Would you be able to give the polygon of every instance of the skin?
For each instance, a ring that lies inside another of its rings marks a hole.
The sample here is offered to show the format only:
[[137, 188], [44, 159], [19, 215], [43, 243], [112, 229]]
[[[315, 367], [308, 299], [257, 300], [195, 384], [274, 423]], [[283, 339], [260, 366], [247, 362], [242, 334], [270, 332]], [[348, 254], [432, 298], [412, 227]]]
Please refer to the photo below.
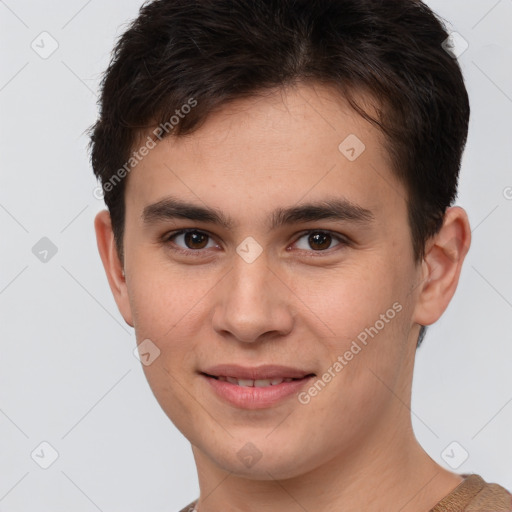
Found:
[[[433, 324], [444, 312], [456, 289], [463, 261], [470, 245], [470, 224], [463, 208], [449, 207], [441, 231], [427, 243], [425, 260], [415, 265], [403, 185], [393, 176], [381, 133], [351, 110], [342, 98], [326, 86], [302, 84], [262, 96], [235, 101], [209, 117], [200, 129], [187, 137], [166, 137], [134, 169], [127, 178], [124, 270], [116, 252], [108, 211], [99, 212], [95, 220], [98, 247], [115, 300], [125, 321], [136, 329], [137, 344], [148, 338], [160, 349], [160, 356], [143, 369], [155, 396], [170, 419], [191, 443], [201, 485], [198, 512], [239, 511], [402, 511], [428, 510], [462, 481], [460, 476], [444, 470], [421, 448], [412, 431], [410, 407], [415, 348], [420, 326]], [[322, 376], [365, 328], [372, 326], [397, 302], [403, 307], [307, 405], [291, 397], [270, 408], [250, 410], [237, 409], [218, 398], [197, 372], [212, 364], [233, 363], [249, 366], [278, 364], [301, 367]], [[374, 220], [364, 225], [344, 220], [325, 219], [267, 229], [266, 221], [275, 208], [285, 208], [328, 198], [344, 198], [373, 212]], [[142, 209], [170, 195], [199, 205], [211, 207], [234, 219], [231, 230], [211, 223], [180, 219], [144, 224]], [[351, 163], [337, 147], [351, 133], [365, 143], [366, 150]], [[250, 235], [264, 251], [250, 264], [237, 254], [236, 247]], [[183, 236], [165, 240], [165, 236], [185, 227], [205, 231], [202, 248], [186, 242]], [[340, 244], [334, 236], [321, 247], [308, 243], [308, 234], [325, 230], [348, 238], [349, 244]], [[237, 452], [250, 441], [262, 457], [248, 469]]]

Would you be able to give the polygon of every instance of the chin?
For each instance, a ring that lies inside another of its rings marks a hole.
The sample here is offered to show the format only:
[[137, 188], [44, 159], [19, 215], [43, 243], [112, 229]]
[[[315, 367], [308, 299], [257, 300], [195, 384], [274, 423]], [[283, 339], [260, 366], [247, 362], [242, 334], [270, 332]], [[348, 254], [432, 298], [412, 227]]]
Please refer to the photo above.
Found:
[[262, 481], [273, 480], [283, 480], [293, 478], [305, 473], [314, 468], [316, 462], [309, 460], [299, 442], [295, 451], [288, 445], [288, 450], [284, 451], [282, 442], [280, 448], [267, 440], [266, 447], [264, 441], [258, 443], [255, 439], [255, 442], [247, 441], [240, 443], [234, 443], [225, 451], [218, 453], [207, 450], [208, 456], [221, 469], [239, 477]]

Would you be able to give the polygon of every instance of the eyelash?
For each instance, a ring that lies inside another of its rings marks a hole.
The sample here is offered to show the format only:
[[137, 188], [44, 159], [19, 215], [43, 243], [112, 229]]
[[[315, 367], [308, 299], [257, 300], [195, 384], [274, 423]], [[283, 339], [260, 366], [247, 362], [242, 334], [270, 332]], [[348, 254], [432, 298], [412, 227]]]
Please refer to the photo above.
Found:
[[[197, 233], [205, 235], [214, 241], [214, 237], [206, 231], [201, 230], [194, 228], [189, 228], [165, 234], [163, 242], [168, 244], [170, 249], [174, 252], [193, 257], [202, 256], [206, 249], [185, 249], [175, 245], [173, 241], [177, 236], [188, 233]], [[296, 238], [293, 244], [297, 243], [303, 237], [318, 233], [330, 235], [334, 240], [340, 243], [333, 248], [317, 251], [300, 249], [300, 250], [310, 254], [311, 257], [317, 257], [326, 253], [330, 254], [337, 247], [342, 248], [350, 245], [350, 241], [346, 237], [328, 230], [320, 230], [316, 229], [303, 232]]]

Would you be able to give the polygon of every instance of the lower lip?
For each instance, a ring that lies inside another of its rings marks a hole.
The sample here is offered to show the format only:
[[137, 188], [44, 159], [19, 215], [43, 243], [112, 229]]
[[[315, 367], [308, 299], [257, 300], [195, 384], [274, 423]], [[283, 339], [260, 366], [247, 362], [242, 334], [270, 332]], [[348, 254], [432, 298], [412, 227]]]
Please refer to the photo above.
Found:
[[201, 377], [207, 380], [217, 395], [234, 406], [245, 409], [258, 409], [269, 408], [284, 399], [298, 393], [313, 377], [311, 376], [298, 380], [293, 380], [289, 382], [283, 382], [279, 384], [262, 387], [246, 387], [219, 380], [201, 373]]

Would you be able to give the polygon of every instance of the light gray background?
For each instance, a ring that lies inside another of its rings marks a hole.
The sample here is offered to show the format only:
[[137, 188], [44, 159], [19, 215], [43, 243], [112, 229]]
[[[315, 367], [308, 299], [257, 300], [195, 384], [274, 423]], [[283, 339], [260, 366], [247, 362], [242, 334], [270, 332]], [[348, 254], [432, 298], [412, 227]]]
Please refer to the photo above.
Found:
[[[2, 240], [0, 270], [1, 351], [0, 356], [0, 511], [177, 511], [198, 495], [197, 479], [190, 446], [157, 405], [134, 354], [135, 338], [132, 329], [125, 325], [112, 298], [96, 248], [92, 218], [104, 205], [92, 195], [96, 184], [87, 158], [85, 129], [95, 121], [98, 84], [116, 37], [137, 13], [141, 0], [58, 0], [44, 1], [0, 0], [0, 152], [1, 158], [0, 217]], [[511, 371], [512, 341], [512, 147], [511, 0], [432, 0], [427, 2], [469, 42], [469, 48], [460, 58], [470, 94], [472, 113], [469, 140], [463, 163], [458, 204], [467, 208], [473, 231], [473, 241], [456, 295], [442, 319], [430, 329], [418, 356], [413, 391], [413, 424], [418, 438], [430, 455], [447, 468], [461, 461], [466, 450], [470, 457], [455, 470], [460, 473], [475, 472], [512, 490], [512, 382]], [[42, 237], [48, 237], [58, 248], [56, 255], [43, 264], [31, 250]], [[51, 49], [51, 40], [39, 35], [46, 30], [60, 47], [45, 60], [30, 47], [33, 40], [44, 51]], [[35, 463], [49, 461], [50, 451], [39, 443], [49, 442], [60, 456], [47, 470]]]

